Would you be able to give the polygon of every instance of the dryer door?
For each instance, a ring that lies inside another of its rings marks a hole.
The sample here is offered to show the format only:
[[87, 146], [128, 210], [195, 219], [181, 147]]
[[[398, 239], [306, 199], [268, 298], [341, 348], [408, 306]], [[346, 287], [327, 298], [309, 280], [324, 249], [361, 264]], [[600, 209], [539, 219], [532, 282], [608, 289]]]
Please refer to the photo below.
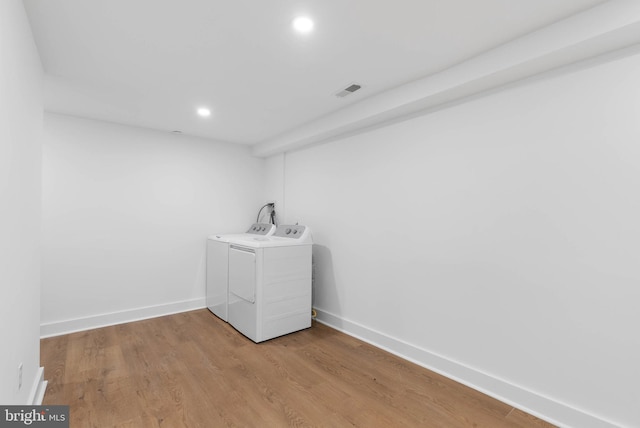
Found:
[[256, 286], [256, 268], [255, 263], [256, 255], [254, 249], [242, 247], [234, 245], [230, 245], [229, 254], [229, 292], [246, 301], [253, 303], [255, 302]]

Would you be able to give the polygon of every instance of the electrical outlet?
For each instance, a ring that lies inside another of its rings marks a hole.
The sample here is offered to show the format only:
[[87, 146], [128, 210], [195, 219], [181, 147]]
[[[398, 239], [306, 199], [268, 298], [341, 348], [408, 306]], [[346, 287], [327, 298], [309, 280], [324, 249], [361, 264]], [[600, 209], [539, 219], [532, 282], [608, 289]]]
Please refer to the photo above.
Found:
[[20, 363], [18, 367], [18, 390], [21, 390], [22, 385], [23, 371], [23, 363]]

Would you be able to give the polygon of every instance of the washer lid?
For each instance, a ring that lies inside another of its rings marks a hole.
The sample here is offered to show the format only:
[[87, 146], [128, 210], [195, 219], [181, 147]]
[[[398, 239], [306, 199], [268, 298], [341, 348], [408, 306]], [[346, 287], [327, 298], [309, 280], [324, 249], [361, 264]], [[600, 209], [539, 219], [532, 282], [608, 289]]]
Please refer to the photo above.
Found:
[[244, 237], [261, 236], [269, 236], [275, 233], [276, 229], [275, 225], [266, 223], [253, 223], [247, 231], [243, 233], [227, 234], [220, 234], [212, 235], [208, 236], [208, 239], [223, 242], [231, 242], [232, 240]]

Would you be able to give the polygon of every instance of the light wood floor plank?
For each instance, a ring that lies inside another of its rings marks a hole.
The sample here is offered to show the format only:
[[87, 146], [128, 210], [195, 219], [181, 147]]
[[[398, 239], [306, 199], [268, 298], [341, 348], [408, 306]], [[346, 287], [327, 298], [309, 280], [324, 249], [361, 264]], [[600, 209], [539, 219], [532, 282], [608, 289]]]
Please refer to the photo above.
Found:
[[86, 427], [178, 428], [183, 427], [423, 427], [429, 428], [504, 427], [552, 427], [548, 423], [446, 378], [316, 322], [310, 329], [258, 344], [252, 342], [206, 310], [199, 310], [41, 340], [41, 354], [46, 378], [49, 382], [44, 403], [70, 405], [71, 426]]

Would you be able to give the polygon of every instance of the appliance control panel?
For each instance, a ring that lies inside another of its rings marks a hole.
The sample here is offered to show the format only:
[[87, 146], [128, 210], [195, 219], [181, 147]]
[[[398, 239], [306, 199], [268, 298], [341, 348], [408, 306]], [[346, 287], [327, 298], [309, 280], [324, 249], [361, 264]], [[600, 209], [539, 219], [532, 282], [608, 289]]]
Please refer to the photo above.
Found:
[[274, 225], [267, 223], [255, 223], [249, 228], [250, 229], [246, 232], [250, 234], [262, 235], [266, 235], [271, 231], [274, 226]]
[[277, 227], [275, 232], [273, 236], [289, 238], [297, 239], [301, 237], [305, 231], [306, 227], [301, 225], [281, 225]]

